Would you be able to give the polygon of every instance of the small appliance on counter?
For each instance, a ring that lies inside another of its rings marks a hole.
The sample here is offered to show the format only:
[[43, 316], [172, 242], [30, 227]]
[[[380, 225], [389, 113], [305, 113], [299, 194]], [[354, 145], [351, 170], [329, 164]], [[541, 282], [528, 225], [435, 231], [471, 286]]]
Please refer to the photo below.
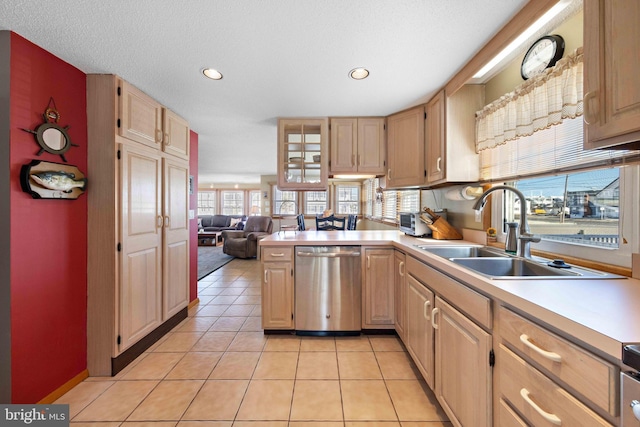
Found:
[[[429, 215], [424, 212], [399, 212], [399, 230], [410, 236], [417, 237], [428, 237], [432, 236], [432, 229], [424, 222], [420, 218], [421, 215]], [[446, 210], [439, 211], [436, 211], [438, 216], [446, 220], [447, 214]]]

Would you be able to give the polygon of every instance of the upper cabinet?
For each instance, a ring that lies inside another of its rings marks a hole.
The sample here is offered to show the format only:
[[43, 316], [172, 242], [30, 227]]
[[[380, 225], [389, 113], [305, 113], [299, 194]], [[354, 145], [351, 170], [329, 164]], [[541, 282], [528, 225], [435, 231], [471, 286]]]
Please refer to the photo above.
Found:
[[602, 148], [640, 149], [640, 144], [640, 64], [640, 26], [640, 3], [636, 0], [584, 0], [584, 116], [585, 126], [584, 145], [585, 149]]
[[408, 186], [422, 186], [425, 180], [425, 167], [424, 163], [425, 141], [424, 135], [425, 121], [425, 110], [423, 105], [387, 117], [387, 188], [394, 188]]
[[330, 123], [330, 174], [341, 174], [358, 173], [382, 175], [386, 172], [386, 145], [385, 118], [331, 118]]
[[484, 87], [480, 85], [465, 85], [452, 95], [447, 97], [444, 90], [435, 95], [426, 105], [425, 138], [425, 151], [426, 179], [425, 184], [430, 185], [459, 182], [470, 182], [479, 180], [479, 157], [475, 149], [475, 112], [481, 109], [484, 105]]
[[162, 148], [162, 151], [180, 158], [189, 159], [189, 126], [186, 120], [169, 110], [137, 88], [124, 81], [120, 81], [120, 85], [118, 89], [119, 103], [119, 115], [117, 123], [119, 135], [126, 138], [154, 148]]
[[328, 120], [324, 118], [320, 119], [310, 119], [278, 119], [278, 188], [285, 190], [326, 190], [328, 183]]

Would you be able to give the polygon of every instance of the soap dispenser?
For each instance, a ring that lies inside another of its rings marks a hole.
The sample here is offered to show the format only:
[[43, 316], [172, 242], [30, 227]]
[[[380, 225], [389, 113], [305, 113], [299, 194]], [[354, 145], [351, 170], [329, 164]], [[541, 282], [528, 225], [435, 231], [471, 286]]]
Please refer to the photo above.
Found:
[[514, 222], [506, 222], [507, 228], [506, 240], [505, 247], [505, 252], [512, 254], [517, 254], [517, 247], [518, 239], [517, 232], [518, 223]]

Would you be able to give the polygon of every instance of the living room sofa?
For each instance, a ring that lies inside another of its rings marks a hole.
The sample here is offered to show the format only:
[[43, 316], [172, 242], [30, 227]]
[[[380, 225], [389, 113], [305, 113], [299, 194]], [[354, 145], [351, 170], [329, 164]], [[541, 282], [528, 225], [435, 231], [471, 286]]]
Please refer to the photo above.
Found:
[[242, 215], [198, 215], [198, 224], [199, 230], [206, 232], [214, 232], [228, 230], [243, 230], [245, 224], [248, 216]]

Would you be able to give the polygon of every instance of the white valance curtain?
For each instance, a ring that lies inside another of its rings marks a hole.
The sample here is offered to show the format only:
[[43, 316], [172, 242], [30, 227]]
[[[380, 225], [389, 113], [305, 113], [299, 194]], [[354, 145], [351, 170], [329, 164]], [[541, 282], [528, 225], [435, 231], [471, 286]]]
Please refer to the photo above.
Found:
[[574, 118], [583, 114], [583, 55], [582, 48], [578, 48], [574, 52], [557, 62], [555, 66], [548, 69], [543, 73], [523, 83], [512, 92], [503, 96], [476, 113], [476, 151], [478, 152], [501, 145], [521, 137], [531, 135], [538, 130], [545, 129], [560, 123], [566, 118]]

